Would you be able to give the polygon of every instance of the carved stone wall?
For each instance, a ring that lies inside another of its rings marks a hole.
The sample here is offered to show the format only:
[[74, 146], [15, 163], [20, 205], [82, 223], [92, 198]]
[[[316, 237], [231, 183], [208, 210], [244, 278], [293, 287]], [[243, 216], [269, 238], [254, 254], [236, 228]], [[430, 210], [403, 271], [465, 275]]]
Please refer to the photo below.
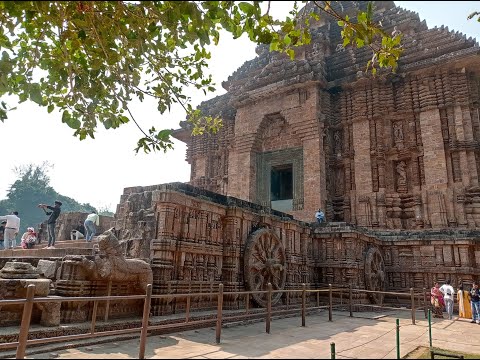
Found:
[[[148, 206], [155, 209], [155, 230], [150, 247], [151, 265], [153, 272], [154, 293], [159, 294], [216, 292], [220, 283], [224, 284], [226, 308], [234, 309], [244, 307], [245, 297], [231, 296], [227, 292], [263, 288], [267, 280], [272, 282], [275, 287], [287, 289], [301, 288], [302, 282], [312, 288], [325, 287], [329, 284], [336, 286], [352, 286], [374, 290], [406, 291], [412, 287], [419, 289], [431, 287], [434, 280], [441, 281], [451, 279], [454, 286], [464, 285], [469, 286], [473, 280], [479, 280], [480, 256], [480, 246], [476, 240], [480, 235], [480, 231], [460, 230], [438, 231], [425, 229], [408, 231], [390, 231], [362, 228], [339, 222], [318, 226], [297, 221], [290, 216], [256, 204], [214, 193], [185, 184], [173, 183], [134, 189], [143, 196], [134, 196], [135, 199], [150, 198]], [[185, 309], [186, 299], [155, 300], [152, 310], [155, 315], [180, 312]], [[216, 299], [205, 296], [190, 299], [192, 310], [213, 309], [216, 305]], [[122, 199], [132, 199], [132, 188], [127, 188]], [[278, 303], [286, 302], [285, 296], [279, 296]], [[382, 298], [372, 297], [369, 301], [380, 302]], [[262, 299], [257, 299], [257, 305], [263, 305]], [[118, 224], [124, 220], [118, 217]], [[299, 300], [291, 297], [290, 301]]]
[[[186, 293], [205, 293], [218, 291], [218, 284], [223, 283], [225, 292], [245, 290], [244, 253], [247, 241], [252, 233], [260, 229], [265, 229], [276, 238], [284, 256], [279, 263], [286, 270], [286, 279], [282, 288], [300, 288], [302, 283], [313, 284], [313, 261], [308, 251], [312, 246], [308, 228], [285, 214], [242, 200], [221, 195], [180, 183], [175, 183], [142, 188], [126, 188], [118, 208], [122, 210], [131, 199], [150, 199], [145, 205], [154, 210], [155, 224], [147, 224], [147, 231], [154, 229], [150, 247], [151, 265], [153, 272], [153, 290], [155, 294]], [[154, 314], [174, 313], [185, 309], [186, 299], [155, 300], [152, 309]], [[191, 310], [214, 308], [216, 304], [216, 297], [191, 298]], [[225, 308], [238, 308], [244, 305], [245, 297], [231, 296], [226, 295], [224, 302]], [[121, 212], [117, 215], [118, 232], [123, 235], [125, 231], [121, 224], [130, 224], [133, 219], [131, 213]], [[142, 225], [142, 219], [132, 226], [133, 231]], [[268, 265], [265, 260], [264, 269], [268, 270]], [[136, 204], [129, 204], [131, 208], [136, 208]], [[262, 282], [257, 286], [267, 286]]]

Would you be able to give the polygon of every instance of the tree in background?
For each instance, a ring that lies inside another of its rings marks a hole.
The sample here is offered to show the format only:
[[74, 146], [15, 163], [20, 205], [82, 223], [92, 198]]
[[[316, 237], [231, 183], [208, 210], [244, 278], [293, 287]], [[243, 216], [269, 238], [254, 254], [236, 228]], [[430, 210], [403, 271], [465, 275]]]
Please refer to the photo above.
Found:
[[[211, 54], [206, 48], [212, 43], [217, 45], [222, 31], [227, 31], [237, 38], [245, 34], [256, 44], [270, 44], [270, 50], [287, 53], [293, 60], [295, 54], [294, 47], [311, 43], [310, 22], [324, 16], [333, 17], [342, 29], [343, 44], [360, 48], [366, 46], [373, 51], [368, 66], [374, 72], [378, 67], [395, 68], [401, 52], [401, 35], [388, 34], [383, 31], [380, 24], [373, 21], [374, 10], [372, 5], [351, 19], [337, 11], [332, 1], [312, 1], [318, 11], [302, 12], [297, 0], [286, 19], [275, 19], [270, 12], [275, 3], [270, 1], [236, 2], [229, 1], [0, 1], [0, 95], [17, 95], [20, 103], [29, 100], [47, 108], [49, 113], [56, 109], [62, 113], [62, 122], [68, 125], [81, 140], [88, 136], [92, 138], [99, 123], [107, 129], [114, 129], [132, 120], [143, 134], [138, 141], [136, 150], [142, 149], [146, 152], [172, 148], [171, 130], [143, 129], [135, 119], [129, 108], [130, 101], [135, 98], [141, 101], [147, 96], [157, 100], [157, 110], [162, 114], [170, 109], [173, 104], [181, 104], [193, 125], [193, 135], [218, 131], [222, 119], [202, 116], [198, 110], [193, 110], [184, 88], [191, 87], [203, 90], [205, 94], [215, 90], [211, 75], [206, 72]], [[4, 100], [0, 105], [0, 120], [5, 120], [10, 107]]]
[[81, 204], [71, 198], [58, 194], [50, 185], [50, 179], [47, 173], [51, 165], [46, 162], [41, 165], [35, 165], [31, 164], [15, 168], [17, 179], [9, 188], [6, 199], [0, 201], [0, 214], [4, 215], [16, 210], [19, 212], [19, 216], [21, 220], [21, 232], [26, 231], [27, 227], [31, 226], [36, 227], [47, 218], [44, 212], [36, 206], [41, 203], [52, 204], [56, 200], [62, 201], [62, 212], [90, 212], [96, 209], [89, 204]]
[[97, 214], [103, 216], [114, 217], [114, 212], [110, 211], [108, 206], [102, 206], [98, 208]]

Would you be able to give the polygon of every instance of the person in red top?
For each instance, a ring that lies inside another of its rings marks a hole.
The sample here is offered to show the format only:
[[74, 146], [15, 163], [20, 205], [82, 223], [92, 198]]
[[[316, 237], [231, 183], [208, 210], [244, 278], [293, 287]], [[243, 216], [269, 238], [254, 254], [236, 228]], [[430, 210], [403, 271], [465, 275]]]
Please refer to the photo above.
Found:
[[27, 232], [25, 232], [22, 236], [21, 241], [21, 245], [23, 249], [31, 249], [33, 248], [35, 244], [37, 239], [37, 235], [35, 232], [33, 227], [28, 227]]

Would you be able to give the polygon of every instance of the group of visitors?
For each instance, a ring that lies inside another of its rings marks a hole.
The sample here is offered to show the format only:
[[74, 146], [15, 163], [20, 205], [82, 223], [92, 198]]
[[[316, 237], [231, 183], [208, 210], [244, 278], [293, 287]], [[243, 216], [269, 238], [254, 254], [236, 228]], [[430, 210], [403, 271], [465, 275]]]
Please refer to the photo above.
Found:
[[96, 226], [99, 226], [99, 217], [94, 210], [87, 217], [83, 224], [80, 221], [77, 225], [71, 232], [71, 240], [75, 240], [84, 239], [88, 242], [92, 241], [92, 240], [96, 233]]
[[[478, 284], [474, 282], [471, 287], [470, 291], [466, 291], [463, 286], [460, 286], [456, 294], [459, 311], [459, 317], [462, 318], [471, 319], [471, 323], [475, 323], [480, 324], [480, 293]], [[448, 319], [451, 320], [453, 315], [453, 310], [455, 295], [454, 289], [451, 285], [450, 279], [444, 285], [440, 286], [438, 282], [435, 282], [434, 286], [431, 290], [431, 305], [432, 303], [434, 317], [439, 318], [443, 318], [443, 312], [446, 311]]]
[[[16, 245], [16, 237], [20, 229], [20, 220], [18, 211], [13, 211], [10, 215], [0, 216], [0, 250], [7, 249], [13, 249]], [[71, 239], [80, 239], [84, 238], [90, 243], [96, 233], [96, 228], [99, 224], [99, 217], [94, 210], [87, 217], [82, 226], [81, 221], [71, 233]], [[45, 204], [39, 204], [38, 207], [43, 209], [45, 214], [49, 216], [47, 221], [48, 241], [47, 249], [54, 248], [55, 244], [55, 232], [56, 222], [61, 212], [62, 201], [54, 201], [54, 206], [50, 206]], [[41, 242], [38, 235], [33, 227], [28, 227], [26, 232], [22, 235], [20, 244], [23, 249], [32, 249], [37, 244]]]

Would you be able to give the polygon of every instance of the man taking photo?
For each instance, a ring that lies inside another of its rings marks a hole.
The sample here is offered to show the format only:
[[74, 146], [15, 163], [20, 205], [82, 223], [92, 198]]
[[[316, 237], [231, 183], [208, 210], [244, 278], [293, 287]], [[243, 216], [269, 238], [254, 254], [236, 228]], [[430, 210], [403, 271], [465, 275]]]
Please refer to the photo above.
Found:
[[[55, 231], [56, 221], [61, 211], [60, 207], [62, 206], [62, 202], [58, 201], [54, 201], [54, 206], [49, 206], [45, 204], [39, 204], [38, 207], [43, 209], [46, 215], [50, 215], [47, 222], [48, 238], [48, 246], [45, 248], [54, 248], [55, 242]], [[52, 210], [49, 213], [46, 209]]]

